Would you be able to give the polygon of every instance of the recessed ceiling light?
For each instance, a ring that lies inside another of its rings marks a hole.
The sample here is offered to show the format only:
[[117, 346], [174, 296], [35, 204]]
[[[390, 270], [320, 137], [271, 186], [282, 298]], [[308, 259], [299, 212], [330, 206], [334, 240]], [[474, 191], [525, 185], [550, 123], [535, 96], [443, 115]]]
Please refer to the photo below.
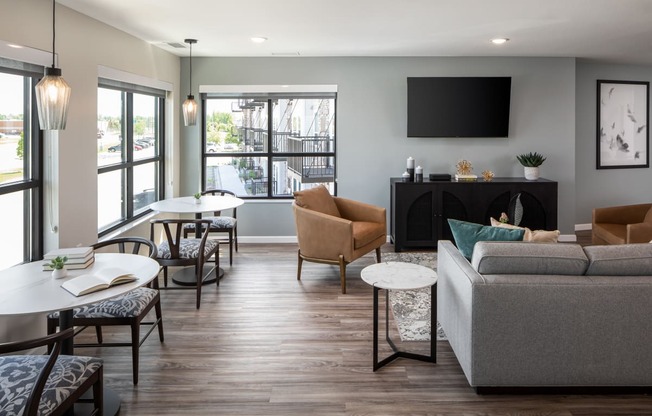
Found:
[[7, 44], [8, 47], [19, 49], [23, 48], [23, 46], [14, 44]]
[[266, 41], [268, 39], [265, 37], [252, 37], [251, 40], [252, 42], [257, 43], [262, 43]]
[[507, 38], [495, 38], [491, 40], [491, 42], [497, 45], [501, 45], [504, 44], [510, 40]]

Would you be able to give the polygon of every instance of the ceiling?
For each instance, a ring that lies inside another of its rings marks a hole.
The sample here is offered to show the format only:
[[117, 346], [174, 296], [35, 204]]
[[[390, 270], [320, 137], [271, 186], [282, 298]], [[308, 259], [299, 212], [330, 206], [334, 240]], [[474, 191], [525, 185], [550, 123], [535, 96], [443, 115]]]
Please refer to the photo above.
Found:
[[[255, 57], [288, 56], [489, 56], [575, 57], [620, 63], [652, 65], [652, 0], [407, 0], [234, 0], [57, 0], [57, 2], [180, 56], [188, 56], [186, 37], [199, 40], [193, 47], [193, 56], [238, 56]], [[502, 46], [493, 45], [489, 39], [505, 36], [511, 40]], [[249, 39], [255, 36], [268, 38], [266, 42], [257, 45]], [[170, 42], [182, 47], [171, 47]]]

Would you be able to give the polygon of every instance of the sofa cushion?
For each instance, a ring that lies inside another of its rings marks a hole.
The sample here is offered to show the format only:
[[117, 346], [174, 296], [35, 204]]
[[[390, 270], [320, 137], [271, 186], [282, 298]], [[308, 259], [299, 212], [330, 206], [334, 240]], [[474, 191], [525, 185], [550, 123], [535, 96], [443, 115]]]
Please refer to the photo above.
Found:
[[457, 247], [464, 257], [470, 260], [473, 253], [475, 244], [480, 241], [522, 241], [525, 230], [516, 230], [487, 226], [479, 224], [451, 219], [447, 219]]
[[599, 224], [593, 224], [592, 229], [593, 235], [605, 241], [606, 243], [611, 244], [620, 245], [625, 244], [627, 235], [627, 224], [603, 223]]
[[600, 246], [588, 246], [583, 248], [589, 260], [589, 264], [585, 275], [604, 276], [648, 276], [652, 275], [652, 245], [648, 243], [632, 244]]
[[333, 198], [330, 194], [328, 190], [323, 184], [314, 188], [294, 192], [295, 201], [298, 206], [332, 216], [341, 217], [341, 216]]
[[385, 224], [361, 221], [354, 221], [352, 224], [352, 230], [354, 242], [354, 249], [358, 249], [363, 247], [380, 237], [385, 237]]
[[589, 261], [581, 246], [576, 244], [557, 244], [539, 243], [479, 242], [474, 251], [471, 263], [474, 269], [480, 274], [506, 274], [569, 275], [582, 275], [586, 271]]
[[554, 243], [558, 242], [558, 238], [560, 234], [559, 230], [550, 231], [542, 230], [536, 230], [532, 231], [527, 227], [521, 227], [507, 223], [503, 223], [491, 217], [490, 220], [492, 226], [510, 229], [522, 229], [525, 231], [524, 234], [523, 241], [534, 242], [539, 242], [543, 243], [545, 242]]

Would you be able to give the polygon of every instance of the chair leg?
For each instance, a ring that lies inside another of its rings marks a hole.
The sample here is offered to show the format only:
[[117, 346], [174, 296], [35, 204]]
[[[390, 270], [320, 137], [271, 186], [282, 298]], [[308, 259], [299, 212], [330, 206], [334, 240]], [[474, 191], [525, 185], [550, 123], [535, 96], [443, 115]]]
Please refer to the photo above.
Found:
[[235, 249], [236, 252], [238, 252], [238, 244], [237, 227], [237, 223], [233, 231], [234, 231]]
[[104, 399], [103, 386], [103, 365], [97, 370], [98, 374], [98, 378], [96, 382], [92, 385], [93, 396], [94, 410], [93, 414], [102, 415], [103, 413], [104, 402], [103, 397]]
[[343, 255], [339, 255], [339, 259], [340, 275], [341, 282], [342, 294], [346, 294], [346, 263], [344, 259]]
[[379, 246], [377, 249], [376, 247], [376, 259], [377, 263], [380, 263], [381, 261], [381, 251]]
[[164, 287], [167, 287], [168, 285], [168, 268], [167, 266], [163, 266], [164, 280]]
[[215, 266], [214, 271], [216, 279], [216, 286], [220, 287], [219, 286], [220, 277], [219, 274], [220, 268], [219, 251], [219, 247], [215, 254]]
[[131, 323], [131, 338], [132, 356], [133, 378], [133, 384], [136, 385], [138, 384], [139, 362], [140, 330], [140, 323], [134, 319]]
[[229, 236], [229, 254], [230, 266], [232, 266], [233, 252], [233, 231], [231, 230], [228, 232]]
[[160, 302], [160, 299], [156, 302], [155, 307], [155, 312], [156, 318], [158, 322], [158, 326], [159, 338], [161, 342], [164, 342], [164, 334], [163, 327], [162, 314], [162, 310]]
[[196, 309], [200, 309], [201, 291], [202, 287], [203, 269], [202, 265], [196, 265], [195, 267], [197, 284], [196, 305]]
[[[47, 334], [50, 335], [55, 333], [58, 326], [58, 319], [47, 319]], [[49, 344], [47, 347], [47, 352], [49, 355], [52, 351], [54, 344]]]
[[300, 280], [301, 276], [302, 267], [303, 259], [301, 256], [300, 251], [298, 251], [298, 261], [297, 276], [297, 280]]
[[97, 325], [95, 327], [97, 340], [98, 344], [102, 344], [103, 343], [102, 328], [101, 326]]

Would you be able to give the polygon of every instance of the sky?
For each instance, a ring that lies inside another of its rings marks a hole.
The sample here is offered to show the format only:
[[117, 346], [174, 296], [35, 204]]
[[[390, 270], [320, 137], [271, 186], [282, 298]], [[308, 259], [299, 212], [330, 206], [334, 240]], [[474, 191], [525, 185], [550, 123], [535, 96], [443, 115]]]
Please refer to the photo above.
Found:
[[0, 114], [22, 114], [23, 98], [23, 77], [11, 74], [0, 73]]

